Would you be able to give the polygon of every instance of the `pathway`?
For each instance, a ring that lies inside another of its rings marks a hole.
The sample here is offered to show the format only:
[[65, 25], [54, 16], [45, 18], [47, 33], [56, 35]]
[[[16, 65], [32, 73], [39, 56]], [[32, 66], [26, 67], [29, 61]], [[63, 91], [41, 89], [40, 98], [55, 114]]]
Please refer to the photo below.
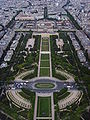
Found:
[[[38, 68], [38, 77], [51, 77], [52, 79], [52, 68], [51, 59], [51, 55], [50, 40], [50, 35], [46, 33], [47, 34], [43, 33], [45, 34], [41, 34], [41, 38], [40, 49], [39, 61]], [[36, 92], [35, 106], [34, 113], [34, 120], [41, 119], [49, 119], [54, 120], [54, 106], [53, 93], [38, 93]], [[51, 108], [52, 116], [50, 117], [37, 117], [37, 106], [38, 102], [37, 104], [38, 100], [38, 97], [40, 96], [44, 97], [47, 96], [45, 97], [50, 96], [51, 98]]]
[[31, 105], [30, 101], [22, 97], [22, 96], [18, 93], [22, 91], [20, 90], [8, 90], [6, 93], [8, 99], [13, 101], [12, 102], [12, 103], [17, 106], [20, 107], [18, 106], [28, 109], [32, 108], [31, 107]]
[[69, 91], [70, 93], [68, 96], [61, 100], [59, 100], [58, 105], [59, 105], [59, 109], [63, 109], [67, 107], [68, 106], [69, 106], [74, 103], [78, 101], [79, 101], [79, 100], [82, 96], [82, 92], [78, 90], [73, 90]]
[[43, 77], [41, 76], [45, 77], [43, 76], [47, 77], [45, 76], [52, 77], [52, 71], [51, 58], [51, 53], [50, 44], [50, 40], [49, 36], [50, 38], [49, 34], [45, 34], [41, 35], [40, 51], [39, 59], [38, 72], [38, 77]]

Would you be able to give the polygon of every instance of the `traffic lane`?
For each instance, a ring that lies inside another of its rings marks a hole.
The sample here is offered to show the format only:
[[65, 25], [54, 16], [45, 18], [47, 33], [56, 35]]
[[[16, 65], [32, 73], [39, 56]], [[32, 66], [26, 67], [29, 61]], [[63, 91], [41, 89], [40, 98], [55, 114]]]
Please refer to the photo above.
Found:
[[20, 82], [16, 82], [11, 86], [14, 86], [10, 88], [19, 89], [26, 87], [28, 89], [38, 91], [36, 90], [40, 90], [40, 91], [44, 89], [37, 88], [36, 89], [35, 84], [40, 83], [51, 83], [55, 84], [56, 87], [48, 89], [45, 89], [46, 91], [51, 90], [49, 91], [57, 90], [61, 90], [61, 89], [66, 87], [70, 89], [77, 89], [77, 88], [74, 82], [69, 82], [71, 83], [67, 82], [59, 82], [55, 81], [57, 82], [53, 81], [49, 81], [51, 80], [45, 81], [44, 80], [42, 81], [27, 82], [22, 82], [24, 83]]

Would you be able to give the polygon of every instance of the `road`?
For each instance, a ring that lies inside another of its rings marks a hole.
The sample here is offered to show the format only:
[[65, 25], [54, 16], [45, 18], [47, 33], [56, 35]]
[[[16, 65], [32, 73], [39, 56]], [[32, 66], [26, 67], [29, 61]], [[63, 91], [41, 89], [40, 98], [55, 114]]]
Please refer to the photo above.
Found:
[[[26, 82], [22, 81], [24, 82], [16, 82], [12, 85], [15, 85], [13, 86], [15, 89], [19, 89], [20, 88], [21, 90], [21, 86], [24, 88], [26, 88], [35, 92], [41, 93], [45, 92], [44, 93], [50, 92], [48, 93], [52, 92], [56, 92], [59, 91], [63, 88], [70, 86], [71, 89], [76, 89], [75, 82], [71, 82], [61, 81], [56, 79], [50, 78], [39, 78], [38, 80], [38, 78], [34, 81], [30, 81]], [[46, 88], [48, 89], [42, 88], [37, 88], [34, 86], [38, 83], [51, 83], [55, 85], [55, 87], [53, 88]]]

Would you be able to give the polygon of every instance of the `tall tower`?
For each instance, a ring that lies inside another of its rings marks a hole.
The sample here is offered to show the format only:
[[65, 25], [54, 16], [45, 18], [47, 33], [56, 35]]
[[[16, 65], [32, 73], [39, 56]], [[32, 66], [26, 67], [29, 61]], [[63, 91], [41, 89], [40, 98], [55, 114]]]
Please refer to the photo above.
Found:
[[47, 4], [47, 0], [45, 0], [44, 9], [44, 18], [47, 19], [48, 17], [48, 11]]
[[44, 8], [45, 7], [47, 7], [47, 0], [45, 0]]

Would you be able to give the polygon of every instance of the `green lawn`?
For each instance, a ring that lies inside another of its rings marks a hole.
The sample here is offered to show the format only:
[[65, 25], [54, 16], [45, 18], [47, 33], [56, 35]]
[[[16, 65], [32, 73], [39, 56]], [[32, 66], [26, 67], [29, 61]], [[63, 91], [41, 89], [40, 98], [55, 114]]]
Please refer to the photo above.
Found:
[[68, 79], [63, 75], [55, 73], [56, 74], [52, 75], [60, 80], [64, 80], [63, 81]]
[[49, 41], [42, 41], [42, 45], [48, 45], [49, 43]]
[[40, 63], [40, 67], [50, 67], [50, 65], [49, 61], [41, 61]]
[[[5, 98], [1, 101], [0, 102], [0, 110], [1, 110], [13, 118], [13, 120], [21, 120], [21, 116], [25, 118], [25, 119], [29, 119], [31, 117], [27, 114], [29, 114], [29, 111], [25, 109], [26, 110], [22, 111], [19, 110], [22, 110], [22, 108], [19, 108], [14, 105], [10, 102], [12, 107], [10, 107], [9, 100], [8, 102], [7, 98]], [[21, 111], [18, 113], [17, 111]], [[8, 120], [8, 119], [7, 118], [7, 120]]]
[[38, 101], [37, 110], [37, 116], [40, 117], [50, 117], [51, 115], [51, 98], [49, 97], [38, 97]]
[[42, 39], [42, 51], [49, 51], [49, 43], [48, 39]]
[[28, 100], [30, 100], [30, 96], [31, 97], [28, 93], [28, 95], [22, 91], [18, 93], [24, 98]]
[[58, 95], [58, 100], [64, 99], [65, 98], [70, 95], [70, 92], [67, 92], [63, 94], [59, 96]]
[[48, 39], [42, 39], [42, 42], [48, 42]]
[[37, 83], [35, 86], [35, 87], [40, 88], [45, 88], [45, 89], [49, 88], [53, 88], [55, 85], [51, 83]]
[[50, 69], [48, 68], [40, 68], [40, 76], [44, 77], [45, 76], [49, 77], [50, 75]]
[[82, 30], [82, 29], [74, 18], [66, 9], [67, 15], [70, 19], [74, 25], [78, 30]]
[[58, 94], [58, 96], [65, 94], [68, 90], [68, 88], [63, 88], [59, 91], [61, 92], [56, 93]]
[[49, 45], [42, 45], [42, 51], [49, 51]]
[[41, 54], [41, 60], [48, 60], [49, 58], [49, 54]]

